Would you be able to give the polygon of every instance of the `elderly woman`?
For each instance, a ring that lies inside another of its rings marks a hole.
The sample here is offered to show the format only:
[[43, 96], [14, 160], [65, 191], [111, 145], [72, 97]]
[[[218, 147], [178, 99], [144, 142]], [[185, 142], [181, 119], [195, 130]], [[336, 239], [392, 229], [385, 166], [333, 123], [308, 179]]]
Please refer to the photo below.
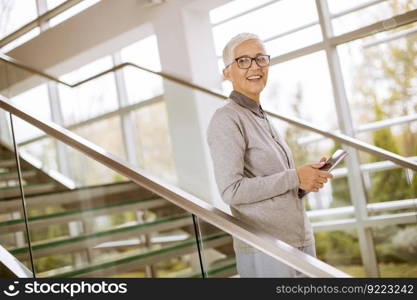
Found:
[[[225, 78], [231, 81], [233, 88], [226, 105], [216, 110], [210, 122], [207, 133], [207, 137], [214, 168], [216, 181], [221, 197], [230, 207], [233, 215], [244, 222], [254, 225], [264, 232], [295, 247], [311, 256], [315, 256], [314, 236], [304, 208], [304, 200], [299, 197], [301, 191], [317, 192], [332, 174], [318, 169], [324, 164], [325, 157], [319, 163], [305, 165], [295, 168], [291, 150], [269, 121], [260, 104], [260, 95], [267, 83], [270, 58], [258, 36], [248, 33], [243, 33], [232, 38], [224, 48], [223, 57], [225, 67], [223, 71]], [[299, 272], [239, 240], [234, 238], [234, 248], [236, 255], [237, 269], [241, 277], [292, 277], [303, 276]]]

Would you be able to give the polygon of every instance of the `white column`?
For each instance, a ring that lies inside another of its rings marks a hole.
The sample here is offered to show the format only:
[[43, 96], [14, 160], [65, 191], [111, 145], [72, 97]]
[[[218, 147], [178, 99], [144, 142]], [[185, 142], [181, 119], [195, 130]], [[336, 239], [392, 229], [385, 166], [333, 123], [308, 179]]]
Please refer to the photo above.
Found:
[[[213, 97], [169, 81], [164, 80], [164, 92], [167, 109], [170, 132], [173, 148], [173, 153], [177, 171], [178, 185], [185, 190], [213, 204], [221, 204], [211, 168], [211, 162], [206, 141], [206, 131], [208, 123], [215, 109], [221, 106], [221, 101]], [[220, 89], [220, 79], [209, 20], [208, 11], [201, 11], [194, 9], [181, 9], [168, 2], [165, 11], [159, 15], [154, 24], [155, 32], [158, 39], [162, 71], [166, 72], [207, 87]]]

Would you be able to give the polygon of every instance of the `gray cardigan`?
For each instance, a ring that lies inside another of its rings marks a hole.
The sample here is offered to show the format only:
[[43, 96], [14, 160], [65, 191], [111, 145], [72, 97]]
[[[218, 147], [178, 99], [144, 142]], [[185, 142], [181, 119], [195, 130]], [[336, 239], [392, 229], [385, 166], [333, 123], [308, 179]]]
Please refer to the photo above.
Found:
[[[304, 247], [315, 243], [311, 225], [305, 212], [304, 199], [300, 199], [297, 194], [299, 182], [292, 155], [288, 146], [269, 121], [261, 106], [249, 98], [233, 90], [225, 106], [216, 110], [210, 122], [207, 132], [207, 139], [213, 163], [216, 182], [222, 199], [230, 206], [232, 215], [246, 223], [252, 224], [264, 232], [295, 247]], [[236, 252], [243, 253], [256, 252], [256, 249], [234, 238], [234, 248]]]

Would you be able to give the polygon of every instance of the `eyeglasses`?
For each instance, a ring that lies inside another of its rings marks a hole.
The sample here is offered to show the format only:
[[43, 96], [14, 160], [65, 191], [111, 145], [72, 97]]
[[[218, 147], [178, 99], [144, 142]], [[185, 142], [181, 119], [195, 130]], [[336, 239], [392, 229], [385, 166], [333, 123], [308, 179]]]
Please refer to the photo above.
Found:
[[[252, 64], [252, 60], [253, 62], [254, 60], [259, 67], [264, 67], [269, 66], [270, 62], [270, 55], [259, 55], [253, 58], [248, 56], [242, 56], [235, 59], [235, 61], [240, 69], [247, 69], [251, 68]], [[230, 65], [229, 63], [228, 67]]]

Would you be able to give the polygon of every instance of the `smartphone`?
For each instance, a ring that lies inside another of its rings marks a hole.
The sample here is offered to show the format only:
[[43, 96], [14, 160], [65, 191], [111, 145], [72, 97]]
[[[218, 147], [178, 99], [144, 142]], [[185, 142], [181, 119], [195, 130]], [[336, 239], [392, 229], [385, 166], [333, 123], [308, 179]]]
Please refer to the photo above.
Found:
[[321, 170], [327, 171], [329, 172], [334, 169], [335, 166], [348, 154], [347, 151], [340, 149], [338, 149], [326, 162], [320, 169]]
[[[322, 167], [318, 168], [321, 170], [329, 172], [334, 169], [339, 162], [348, 154], [347, 151], [346, 151], [342, 149], [338, 149], [325, 163]], [[304, 190], [300, 189], [299, 188], [298, 194], [299, 198], [301, 198], [305, 196], [308, 192]]]

